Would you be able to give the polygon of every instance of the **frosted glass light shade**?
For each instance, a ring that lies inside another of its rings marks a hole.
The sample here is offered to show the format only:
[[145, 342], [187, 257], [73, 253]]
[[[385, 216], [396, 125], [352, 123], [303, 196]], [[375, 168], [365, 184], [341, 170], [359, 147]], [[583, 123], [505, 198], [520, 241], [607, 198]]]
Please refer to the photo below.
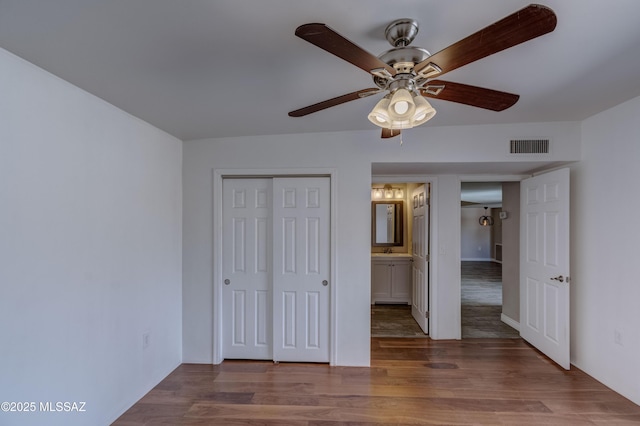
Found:
[[400, 88], [393, 93], [389, 104], [388, 113], [392, 121], [400, 121], [409, 120], [413, 117], [416, 107], [410, 92], [404, 88]]
[[384, 128], [390, 128], [391, 124], [391, 120], [388, 113], [388, 109], [390, 100], [386, 97], [379, 101], [368, 116], [369, 121], [378, 126]]
[[408, 129], [413, 127], [414, 126], [410, 118], [409, 119], [401, 120], [393, 119], [389, 128], [392, 129]]
[[431, 119], [436, 113], [436, 111], [428, 102], [424, 97], [417, 95], [414, 100], [416, 107], [415, 112], [413, 118], [413, 125], [416, 126], [420, 125]]
[[400, 88], [391, 95], [386, 96], [378, 102], [368, 116], [369, 121], [380, 127], [390, 129], [408, 129], [423, 124], [434, 116], [436, 112], [434, 108], [429, 104], [425, 98], [415, 92], [413, 94], [404, 88]]

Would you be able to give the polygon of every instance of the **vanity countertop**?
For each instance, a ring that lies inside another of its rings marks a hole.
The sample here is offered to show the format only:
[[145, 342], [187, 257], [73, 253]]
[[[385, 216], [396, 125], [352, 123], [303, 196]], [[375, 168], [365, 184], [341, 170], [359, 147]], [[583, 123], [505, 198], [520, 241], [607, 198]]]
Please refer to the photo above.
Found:
[[371, 257], [376, 258], [380, 257], [385, 258], [411, 258], [412, 256], [411, 254], [407, 253], [371, 253]]

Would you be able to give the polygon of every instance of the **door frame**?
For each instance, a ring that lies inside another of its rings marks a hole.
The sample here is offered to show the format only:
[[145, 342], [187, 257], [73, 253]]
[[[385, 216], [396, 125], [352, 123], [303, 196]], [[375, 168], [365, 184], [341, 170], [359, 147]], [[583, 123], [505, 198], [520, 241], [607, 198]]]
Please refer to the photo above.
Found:
[[[461, 186], [463, 182], [521, 182], [525, 179], [562, 168], [567, 166], [559, 166], [538, 171], [534, 173], [522, 174], [500, 175], [501, 174], [491, 175], [471, 175], [459, 174], [460, 192], [458, 198], [461, 198]], [[457, 288], [459, 304], [458, 305], [459, 309], [458, 322], [456, 326], [459, 330], [459, 335], [458, 339], [462, 339], [461, 296], [461, 276], [456, 285]], [[515, 323], [515, 320], [514, 323], [506, 323], [519, 331], [520, 322]], [[458, 247], [458, 260], [461, 265], [461, 244]], [[459, 203], [457, 213], [459, 218], [461, 215], [461, 207]], [[523, 225], [521, 222], [520, 227], [521, 232]], [[522, 294], [520, 294], [520, 300], [522, 300]], [[519, 256], [523, 256], [521, 252]]]
[[438, 294], [438, 284], [436, 280], [438, 269], [438, 253], [436, 249], [438, 242], [437, 209], [436, 205], [437, 201], [437, 176], [425, 175], [372, 175], [371, 184], [386, 183], [401, 183], [424, 184], [430, 186], [430, 209], [429, 232], [429, 251], [430, 255], [428, 280], [429, 284], [429, 304], [428, 308], [429, 314], [429, 326], [428, 335], [432, 338], [436, 339], [433, 334], [437, 328], [439, 316], [437, 304], [433, 303]]
[[223, 241], [223, 203], [221, 202], [223, 194], [223, 178], [229, 178], [318, 177], [330, 177], [330, 240], [329, 245], [330, 253], [329, 260], [331, 289], [330, 293], [329, 332], [329, 365], [335, 365], [337, 357], [336, 302], [339, 289], [336, 283], [336, 260], [337, 256], [336, 243], [336, 226], [338, 171], [334, 168], [309, 168], [237, 169], [213, 168], [212, 172], [213, 206], [212, 210], [213, 236], [212, 258], [213, 270], [212, 283], [213, 293], [212, 297], [213, 311], [212, 319], [213, 331], [212, 342], [213, 364], [220, 364], [223, 360], [223, 331], [222, 299], [223, 277], [222, 265]]
[[[460, 191], [458, 197], [461, 201], [461, 196], [462, 184], [466, 182], [520, 182], [525, 179], [532, 176], [531, 174], [501, 175], [466, 175], [462, 174], [458, 176], [459, 178], [459, 189]], [[458, 339], [462, 340], [462, 294], [461, 289], [462, 285], [462, 276], [460, 275], [457, 283], [458, 291], [458, 298], [459, 302], [458, 306], [459, 312], [458, 326], [459, 330], [459, 335]], [[460, 267], [462, 266], [462, 260], [461, 251], [462, 247], [460, 234], [458, 250], [458, 259]], [[512, 322], [507, 324], [512, 327], [519, 330], [519, 323]], [[462, 207], [459, 202], [458, 207], [458, 217], [461, 218]], [[461, 234], [462, 227], [460, 224], [459, 229]], [[500, 318], [504, 322], [503, 317]]]

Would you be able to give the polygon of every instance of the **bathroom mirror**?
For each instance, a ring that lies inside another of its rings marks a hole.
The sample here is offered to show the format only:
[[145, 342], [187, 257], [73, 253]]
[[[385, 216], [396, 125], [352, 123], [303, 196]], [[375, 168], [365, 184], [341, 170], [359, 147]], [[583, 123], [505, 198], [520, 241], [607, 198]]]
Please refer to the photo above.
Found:
[[403, 201], [372, 201], [372, 246], [403, 246]]

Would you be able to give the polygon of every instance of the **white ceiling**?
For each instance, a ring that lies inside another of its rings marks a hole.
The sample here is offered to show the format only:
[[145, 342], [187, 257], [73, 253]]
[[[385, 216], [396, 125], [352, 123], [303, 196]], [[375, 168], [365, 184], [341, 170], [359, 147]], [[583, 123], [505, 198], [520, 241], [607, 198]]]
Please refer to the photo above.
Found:
[[[0, 0], [0, 46], [182, 139], [372, 129], [366, 117], [379, 96], [358, 100], [301, 118], [289, 118], [286, 112], [330, 98], [374, 86], [368, 73], [294, 36], [297, 25], [321, 21], [376, 56], [390, 48], [383, 35], [384, 27], [393, 20], [407, 16], [418, 20], [421, 28], [414, 44], [434, 53], [529, 4], [523, 0], [393, 0], [321, 0]], [[640, 53], [640, 0], [549, 0], [544, 3], [555, 11], [559, 20], [556, 31], [446, 74], [445, 79], [520, 94], [520, 101], [508, 111], [494, 112], [438, 100], [432, 102], [438, 113], [426, 126], [438, 126], [522, 122], [579, 120], [640, 94]]]
[[502, 182], [461, 182], [461, 201], [468, 203], [476, 203], [468, 206], [470, 207], [501, 207], [502, 203]]

